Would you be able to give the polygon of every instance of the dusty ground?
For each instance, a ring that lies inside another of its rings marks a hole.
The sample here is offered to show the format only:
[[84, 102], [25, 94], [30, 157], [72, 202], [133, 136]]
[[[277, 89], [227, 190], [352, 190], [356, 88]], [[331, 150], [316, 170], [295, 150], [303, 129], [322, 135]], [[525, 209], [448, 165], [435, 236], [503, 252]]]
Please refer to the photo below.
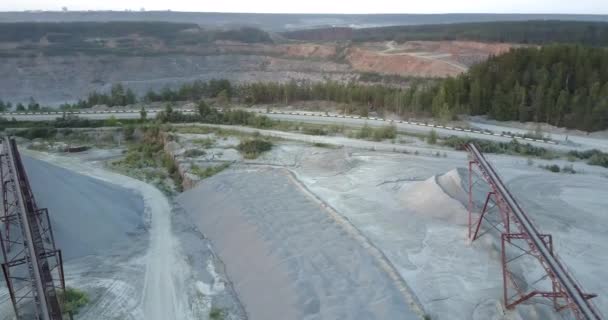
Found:
[[[501, 318], [500, 300], [502, 283], [497, 240], [490, 236], [468, 246], [466, 239], [466, 210], [462, 203], [461, 172], [452, 171], [466, 164], [465, 154], [445, 159], [433, 158], [422, 159], [405, 155], [370, 154], [366, 152], [355, 152], [345, 160], [343, 153], [324, 152], [302, 158], [301, 167], [295, 170], [313, 191], [347, 217], [378, 245], [396, 266], [434, 319], [478, 319]], [[557, 240], [558, 252], [587, 290], [594, 292], [606, 292], [606, 288], [596, 281], [604, 277], [600, 271], [608, 262], [601, 253], [607, 249], [602, 241], [597, 241], [607, 229], [598, 226], [606, 223], [597, 207], [607, 198], [603, 194], [608, 180], [593, 174], [569, 176], [544, 172], [514, 157], [490, 157], [515, 194], [544, 232], [552, 233]], [[549, 310], [527, 306], [504, 315], [508, 320], [513, 318], [546, 319], [553, 318]], [[604, 313], [607, 307], [605, 299], [601, 298], [596, 301]], [[341, 163], [337, 168], [328, 167], [327, 163]]]
[[[103, 161], [114, 152], [92, 151], [70, 157], [33, 152], [27, 153], [45, 161], [27, 160], [30, 179], [43, 204], [48, 204], [52, 213], [57, 212], [53, 223], [59, 244], [67, 258], [64, 265], [67, 285], [85, 290], [93, 301], [77, 315], [76, 319], [198, 319], [207, 317], [212, 306], [224, 309], [228, 319], [240, 319], [244, 317], [241, 307], [233, 295], [230, 284], [223, 274], [223, 266], [215, 257], [208, 241], [186, 221], [184, 213], [156, 188], [137, 180], [107, 171], [103, 167]], [[48, 182], [56, 180], [64, 184], [55, 183], [55, 188], [48, 188]], [[111, 206], [119, 206], [123, 212], [115, 210]], [[56, 166], [69, 168], [70, 172]]]
[[[336, 137], [345, 147], [334, 149], [317, 148], [301, 143], [283, 142], [255, 162], [255, 166], [242, 172], [231, 169], [201, 184], [187, 194], [192, 208], [198, 197], [207, 197], [210, 192], [229, 194], [231, 206], [230, 222], [256, 225], [249, 231], [264, 239], [263, 244], [273, 247], [276, 242], [290, 243], [291, 232], [286, 235], [265, 229], [261, 213], [251, 216], [249, 210], [256, 210], [255, 200], [261, 196], [264, 210], [275, 207], [288, 208], [295, 204], [295, 195], [267, 197], [266, 193], [273, 195], [277, 184], [265, 178], [264, 164], [286, 168], [316, 196], [348, 221], [382, 252], [411, 289], [424, 310], [435, 319], [562, 319], [542, 300], [520, 306], [513, 311], [505, 311], [502, 307], [502, 278], [499, 237], [491, 233], [472, 243], [467, 241], [467, 211], [464, 205], [466, 184], [463, 180], [467, 158], [463, 152], [447, 152], [447, 157], [434, 157], [432, 151], [422, 152], [429, 146], [419, 146], [419, 155], [395, 153], [378, 142], [377, 151], [361, 150], [361, 146], [372, 142], [358, 141], [351, 143]], [[608, 260], [603, 254], [608, 248], [603, 240], [607, 222], [600, 209], [608, 205], [606, 169], [576, 162], [579, 174], [572, 175], [551, 173], [536, 167], [540, 160], [532, 166], [522, 157], [489, 155], [490, 159], [522, 205], [542, 231], [553, 234], [558, 254], [587, 291], [601, 295], [595, 301], [601, 311], [607, 312], [606, 287], [598, 280], [608, 277], [605, 270]], [[532, 278], [538, 271], [537, 264], [525, 261], [515, 269], [520, 276]], [[201, 220], [221, 224], [226, 217], [217, 216], [217, 211], [194, 210]], [[297, 277], [280, 280], [267, 279], [273, 288], [298, 285]], [[220, 232], [211, 241], [250, 243], [233, 237], [232, 232]], [[267, 248], [259, 254], [267, 258], [269, 251], [276, 254], [285, 248], [278, 247], [275, 251]], [[247, 271], [234, 266], [235, 277], [244, 277]], [[254, 188], [246, 189], [250, 179], [258, 181]], [[258, 284], [255, 290], [267, 290], [269, 286]], [[212, 208], [219, 210], [218, 204], [208, 199], [205, 203], [213, 202]], [[232, 178], [237, 174], [245, 180], [239, 181]], [[331, 137], [323, 137], [323, 142], [330, 142]], [[566, 161], [553, 161], [561, 166]], [[257, 283], [245, 282], [254, 288]], [[287, 208], [283, 214], [292, 214]]]
[[[226, 306], [237, 319], [245, 313], [252, 319], [329, 319], [341, 318], [382, 319], [414, 319], [428, 313], [432, 319], [561, 319], [544, 301], [536, 300], [510, 311], [503, 311], [499, 237], [490, 232], [474, 243], [467, 241], [465, 178], [466, 154], [414, 141], [403, 145], [326, 136], [322, 137], [231, 127], [246, 132], [270, 133], [285, 140], [276, 140], [273, 150], [254, 160], [244, 160], [234, 149], [241, 137], [189, 134], [180, 134], [177, 145], [171, 147], [183, 165], [232, 162], [231, 168], [202, 182], [178, 198], [186, 211], [172, 209], [173, 215], [165, 215], [171, 206], [164, 196], [130, 179], [108, 173], [90, 163], [102, 154], [91, 151], [75, 160], [62, 157], [45, 158], [77, 171], [113, 182], [141, 193], [152, 221], [145, 229], [144, 245], [134, 247], [138, 252], [108, 260], [115, 265], [101, 280], [88, 278], [92, 273], [80, 265], [67, 265], [80, 277], [71, 280], [76, 286], [87, 278], [91, 292], [106, 292], [87, 314], [89, 319], [114, 309], [108, 308], [121, 296], [138, 297], [134, 300], [124, 299], [122, 317], [129, 319], [153, 318], [167, 309], [155, 309], [162, 300], [181, 319], [190, 319], [192, 310], [208, 310], [211, 304]], [[600, 295], [594, 301], [602, 312], [608, 312], [607, 288], [599, 279], [608, 278], [605, 235], [607, 222], [603, 210], [608, 204], [608, 169], [574, 162], [577, 174], [557, 174], [538, 168], [537, 164], [570, 164], [564, 160], [529, 162], [522, 157], [488, 155], [489, 159], [541, 231], [552, 234], [560, 257], [587, 291]], [[537, 264], [526, 262], [516, 267], [516, 273], [523, 278], [530, 278], [538, 272]], [[186, 150], [206, 145], [205, 139], [214, 139], [205, 154], [193, 159], [184, 156]], [[244, 308], [243, 314], [230, 294], [231, 282]], [[336, 144], [337, 148], [314, 147], [313, 142]], [[163, 277], [166, 270], [178, 272], [180, 277]], [[220, 261], [211, 258], [211, 244], [217, 250]], [[172, 264], [157, 258], [173, 255]], [[108, 281], [109, 273], [117, 273], [116, 281]], [[199, 229], [211, 242], [202, 241]], [[222, 276], [223, 264], [230, 282]]]

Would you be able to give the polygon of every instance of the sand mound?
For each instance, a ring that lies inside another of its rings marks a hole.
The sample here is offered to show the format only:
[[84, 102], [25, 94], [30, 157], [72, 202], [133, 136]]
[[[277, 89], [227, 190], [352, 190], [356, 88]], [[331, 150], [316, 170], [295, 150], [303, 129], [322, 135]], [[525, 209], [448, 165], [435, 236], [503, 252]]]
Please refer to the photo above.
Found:
[[432, 177], [424, 181], [418, 182], [400, 192], [400, 201], [407, 207], [422, 215], [452, 223], [459, 224], [465, 223], [464, 215], [467, 211], [464, 205], [467, 198], [466, 193], [462, 187], [461, 176], [457, 168], [445, 174]]
[[321, 175], [329, 175], [333, 176], [337, 173], [344, 173], [358, 166], [358, 160], [357, 160], [346, 155], [344, 149], [338, 149], [336, 150], [325, 150], [305, 155], [301, 160], [301, 164], [304, 169], [319, 171]]
[[445, 193], [455, 200], [457, 200], [466, 206], [468, 202], [468, 195], [467, 190], [468, 182], [467, 169], [463, 168], [457, 168], [450, 171], [442, 175], [436, 176], [437, 183]]

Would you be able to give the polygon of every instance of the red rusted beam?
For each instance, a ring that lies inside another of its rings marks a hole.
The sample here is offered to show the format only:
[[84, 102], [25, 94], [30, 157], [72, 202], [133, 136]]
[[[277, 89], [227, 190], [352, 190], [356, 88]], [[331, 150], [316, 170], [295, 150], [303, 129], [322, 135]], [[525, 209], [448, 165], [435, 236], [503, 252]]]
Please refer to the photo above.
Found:
[[[509, 309], [534, 297], [538, 296], [551, 299], [557, 312], [568, 308], [577, 319], [584, 319], [597, 320], [601, 319], [599, 312], [595, 306], [587, 300], [597, 295], [583, 293], [580, 286], [554, 254], [553, 242], [551, 235], [541, 234], [526, 215], [492, 167], [474, 145], [468, 144], [466, 148], [472, 158], [469, 162], [469, 215], [468, 219], [469, 229], [469, 238], [473, 241], [477, 239], [480, 228], [486, 214], [490, 197], [493, 196], [503, 222], [503, 228], [501, 236], [501, 253], [503, 280], [503, 298], [505, 307]], [[519, 257], [529, 255], [535, 258], [547, 273], [538, 280], [550, 279], [551, 283], [551, 292], [535, 290], [527, 292], [520, 287], [509, 270], [509, 264]], [[474, 168], [475, 166], [492, 191], [487, 194], [479, 220], [473, 221], [472, 217], [474, 205], [472, 184]], [[507, 248], [506, 243], [523, 251], [521, 255], [511, 260], [507, 259]], [[511, 285], [516, 291], [516, 295], [509, 297], [509, 289]], [[558, 299], [566, 301], [564, 305], [559, 304]]]

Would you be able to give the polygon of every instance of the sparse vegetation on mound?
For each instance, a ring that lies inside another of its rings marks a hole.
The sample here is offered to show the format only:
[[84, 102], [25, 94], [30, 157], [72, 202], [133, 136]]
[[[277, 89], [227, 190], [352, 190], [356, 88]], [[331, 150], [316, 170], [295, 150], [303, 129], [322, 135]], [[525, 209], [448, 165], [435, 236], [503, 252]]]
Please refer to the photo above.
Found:
[[212, 176], [226, 169], [230, 166], [230, 163], [224, 163], [224, 164], [202, 168], [196, 165], [192, 165], [191, 168], [191, 172], [199, 177], [199, 178], [204, 179]]
[[178, 165], [173, 157], [165, 153], [162, 138], [162, 133], [166, 130], [157, 125], [148, 125], [140, 128], [144, 136], [138, 141], [130, 141], [129, 146], [124, 157], [120, 160], [114, 161], [110, 164], [112, 168], [130, 176], [152, 183], [168, 195], [174, 191], [182, 192], [182, 177], [178, 169]]
[[486, 153], [505, 154], [538, 157], [544, 159], [552, 159], [557, 157], [558, 155], [546, 148], [534, 146], [528, 143], [521, 143], [514, 139], [509, 142], [500, 142], [453, 136], [450, 136], [442, 141], [440, 144], [451, 147], [457, 150], [464, 150], [464, 146], [468, 143], [475, 143], [479, 148], [481, 152]]
[[204, 138], [202, 139], [196, 139], [192, 141], [194, 143], [201, 146], [201, 147], [206, 149], [214, 146], [216, 142], [214, 139], [210, 138]]
[[248, 139], [240, 142], [237, 148], [244, 158], [249, 159], [255, 159], [263, 153], [271, 150], [273, 145], [270, 141], [258, 138], [251, 138], [253, 139]]

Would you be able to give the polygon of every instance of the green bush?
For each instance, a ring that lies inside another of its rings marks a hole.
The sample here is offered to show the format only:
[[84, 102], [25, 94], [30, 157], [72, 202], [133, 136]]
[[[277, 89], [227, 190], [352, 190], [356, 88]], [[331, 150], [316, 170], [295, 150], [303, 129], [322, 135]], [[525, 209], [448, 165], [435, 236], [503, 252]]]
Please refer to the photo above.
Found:
[[372, 137], [373, 133], [373, 129], [369, 126], [366, 123], [356, 135], [356, 138], [361, 139], [368, 139]]
[[560, 171], [560, 167], [558, 165], [552, 164], [554, 165], [544, 165], [539, 166], [539, 167], [552, 172], [559, 173]]
[[32, 139], [40, 138], [47, 139], [54, 138], [57, 132], [57, 129], [50, 127], [38, 127], [36, 128], [31, 128], [19, 131], [16, 132], [15, 135], [21, 137], [26, 138], [31, 140]]
[[589, 159], [588, 164], [600, 166], [608, 168], [608, 154], [600, 152], [595, 154]]
[[84, 292], [74, 288], [67, 287], [60, 297], [60, 301], [62, 302], [62, 308], [63, 313], [68, 314], [77, 314], [80, 309], [84, 306], [89, 303], [88, 295]]
[[307, 135], [312, 135], [323, 136], [327, 135], [327, 133], [323, 128], [315, 127], [304, 126], [302, 129], [302, 133], [306, 134]]
[[566, 165], [562, 167], [561, 171], [565, 173], [574, 174], [576, 173], [575, 168], [574, 170], [573, 165]]
[[254, 159], [264, 152], [268, 151], [272, 149], [272, 143], [266, 140], [254, 138], [255, 139], [250, 139], [240, 142], [237, 148], [243, 156], [247, 159]]
[[312, 144], [314, 145], [313, 146], [321, 148], [334, 148], [336, 147], [330, 144], [324, 143], [316, 142]]
[[437, 143], [438, 136], [435, 130], [431, 130], [427, 138], [427, 143], [433, 145]]
[[374, 129], [372, 133], [372, 139], [376, 141], [379, 141], [387, 139], [394, 139], [396, 136], [396, 132], [397, 134], [396, 128], [393, 126], [382, 126], [384, 127]]
[[360, 139], [370, 139], [376, 141], [380, 141], [386, 139], [395, 139], [397, 132], [395, 126], [386, 126], [378, 128], [373, 128], [366, 124], [354, 135], [355, 138]]
[[221, 320], [225, 319], [225, 312], [221, 309], [216, 307], [212, 307], [209, 313], [209, 318], [212, 320]]

